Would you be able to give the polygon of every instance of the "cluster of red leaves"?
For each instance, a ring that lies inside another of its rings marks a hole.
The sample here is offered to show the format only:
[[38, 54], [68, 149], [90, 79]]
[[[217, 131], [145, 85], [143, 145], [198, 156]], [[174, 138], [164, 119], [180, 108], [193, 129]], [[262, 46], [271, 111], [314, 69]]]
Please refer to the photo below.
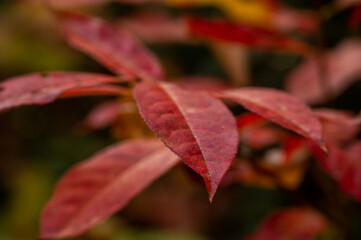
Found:
[[[361, 149], [358, 142], [352, 144], [343, 151], [335, 141], [334, 135], [347, 125], [349, 132], [338, 141], [352, 141], [357, 131], [358, 121], [344, 115], [326, 111], [313, 111], [302, 101], [283, 91], [253, 87], [229, 89], [213, 85], [193, 86], [183, 83], [166, 83], [164, 70], [155, 56], [151, 53], [129, 32], [122, 27], [110, 24], [102, 20], [66, 12], [55, 12], [66, 39], [73, 47], [91, 56], [118, 76], [78, 73], [58, 73], [36, 74], [9, 79], [0, 84], [0, 111], [23, 105], [49, 103], [59, 97], [106, 94], [120, 95], [129, 91], [115, 84], [126, 81], [134, 85], [133, 95], [144, 120], [161, 141], [146, 139], [124, 142], [112, 146], [70, 170], [61, 180], [44, 210], [41, 223], [41, 238], [59, 238], [79, 235], [120, 209], [139, 192], [181, 160], [204, 178], [211, 202], [222, 179], [230, 167], [237, 153], [239, 139], [255, 149], [264, 147], [275, 142], [282, 143], [276, 159], [274, 152], [264, 158], [263, 168], [272, 173], [275, 164], [289, 172], [289, 166], [298, 165], [298, 156], [307, 146], [304, 139], [280, 132], [273, 127], [263, 127], [264, 123], [270, 121], [296, 133], [312, 141], [317, 157], [324, 167], [340, 184], [345, 191], [361, 200], [361, 170], [358, 157]], [[188, 26], [180, 32], [172, 32], [174, 39], [192, 38], [196, 36], [230, 42], [237, 42], [251, 47], [301, 52], [307, 55], [315, 53], [313, 48], [278, 31], [220, 21], [212, 21], [194, 18], [190, 18], [186, 21], [175, 22]], [[318, 84], [316, 64], [325, 62], [326, 69], [330, 71], [330, 89], [339, 90], [359, 71], [352, 61], [359, 55], [358, 48], [359, 43], [350, 42], [318, 60], [311, 60], [294, 73], [289, 81], [288, 89], [296, 95], [300, 81], [310, 80], [310, 84]], [[260, 233], [249, 239], [290, 239], [294, 234], [309, 239], [323, 230], [326, 224], [322, 217], [312, 211], [295, 209], [272, 217], [262, 227]], [[112, 123], [121, 109], [116, 101], [99, 108], [87, 121], [88, 127], [97, 128]], [[254, 113], [244, 124], [244, 118], [238, 120], [238, 129], [236, 119], [222, 100], [231, 101]], [[245, 182], [252, 178], [260, 179], [250, 163], [242, 163], [240, 178]], [[309, 91], [301, 90], [312, 96], [300, 97], [307, 101], [323, 99], [322, 89], [314, 87]], [[299, 228], [293, 220], [310, 223], [310, 228]], [[132, 28], [146, 39], [146, 29]], [[165, 25], [164, 30], [158, 32], [161, 40], [170, 27]], [[276, 174], [275, 179], [287, 186], [282, 176]], [[149, 24], [164, 24], [164, 18]], [[280, 232], [288, 226], [292, 229], [286, 233]], [[258, 127], [244, 128], [258, 122]], [[329, 156], [323, 138], [329, 147]]]

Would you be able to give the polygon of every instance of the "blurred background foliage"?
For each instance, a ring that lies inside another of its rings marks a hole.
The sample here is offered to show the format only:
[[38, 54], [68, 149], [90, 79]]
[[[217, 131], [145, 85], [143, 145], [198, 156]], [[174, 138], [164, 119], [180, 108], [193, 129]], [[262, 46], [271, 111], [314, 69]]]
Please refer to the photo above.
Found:
[[[356, 203], [340, 207], [344, 199], [339, 199], [336, 184], [314, 164], [307, 173], [300, 190], [288, 191], [281, 189], [265, 189], [234, 184], [219, 190], [211, 206], [208, 201], [207, 194], [200, 180], [192, 172], [180, 167], [174, 169], [133, 200], [124, 210], [78, 239], [180, 240], [231, 239], [240, 239], [244, 236], [253, 232], [264, 217], [277, 208], [302, 204], [311, 204], [330, 216], [343, 230], [347, 231], [347, 239], [361, 239], [361, 205]], [[95, 104], [108, 99], [106, 97], [92, 98], [85, 98], [60, 100], [48, 106], [33, 106], [16, 109], [0, 115], [0, 240], [9, 240], [36, 239], [38, 235], [39, 217], [43, 206], [50, 196], [56, 182], [63, 173], [73, 165], [87, 158], [97, 151], [125, 136], [121, 134], [122, 130], [129, 131], [126, 125], [109, 135], [109, 129], [88, 133], [82, 129], [80, 123]], [[0, 0], [0, 80], [32, 72], [56, 70], [100, 72], [108, 71], [88, 57], [68, 47], [62, 39], [52, 17], [45, 6], [34, 1], [22, 1]], [[205, 47], [185, 44], [163, 44], [149, 46], [159, 56], [171, 77], [205, 74], [227, 79], [227, 75], [209, 49]], [[301, 60], [300, 56], [288, 54], [253, 50], [250, 56], [251, 75], [254, 85], [281, 88], [285, 77]], [[322, 31], [326, 37], [325, 47], [332, 47], [343, 38], [359, 33], [349, 32], [345, 26], [349, 10], [345, 9], [322, 24]], [[360, 82], [354, 84], [331, 104], [338, 108], [360, 112], [360, 90], [361, 86]], [[92, 13], [111, 19], [128, 14], [140, 7], [117, 3], [112, 3], [90, 9]], [[313, 8], [312, 1], [285, 0], [285, 4], [297, 8], [308, 9]], [[203, 7], [198, 9], [184, 10], [199, 15], [221, 14], [216, 8]], [[317, 1], [321, 4], [330, 1]], [[172, 9], [176, 13], [180, 10]], [[147, 6], [155, 8], [159, 6]]]

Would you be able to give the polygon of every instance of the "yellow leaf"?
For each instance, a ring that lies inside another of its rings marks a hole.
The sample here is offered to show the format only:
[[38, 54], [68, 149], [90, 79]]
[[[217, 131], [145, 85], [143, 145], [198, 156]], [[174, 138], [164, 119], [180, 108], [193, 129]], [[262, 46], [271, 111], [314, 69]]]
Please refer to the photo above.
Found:
[[230, 18], [237, 22], [244, 22], [257, 25], [268, 25], [271, 18], [272, 13], [270, 7], [266, 5], [263, 1], [259, 0], [223, 0], [221, 1], [215, 1], [216, 6], [223, 10]]

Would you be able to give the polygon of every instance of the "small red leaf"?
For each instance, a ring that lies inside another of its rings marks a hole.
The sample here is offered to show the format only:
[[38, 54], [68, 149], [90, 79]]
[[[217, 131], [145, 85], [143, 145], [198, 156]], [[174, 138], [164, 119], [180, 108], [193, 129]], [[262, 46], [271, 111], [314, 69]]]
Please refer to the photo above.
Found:
[[223, 98], [233, 100], [249, 110], [258, 114], [269, 120], [274, 122], [303, 136], [316, 142], [321, 148], [326, 149], [322, 139], [322, 132], [321, 125], [318, 119], [304, 103], [296, 98], [279, 90], [260, 88], [255, 88], [249, 87], [247, 88], [243, 88], [225, 91], [221, 92], [219, 97]]
[[359, 130], [359, 126], [357, 124], [357, 119], [354, 118], [353, 115], [348, 112], [339, 110], [331, 109], [315, 109], [315, 113], [321, 121], [323, 130], [323, 137], [326, 143], [333, 143], [337, 144], [346, 142], [355, 139]]
[[13, 78], [0, 83], [0, 111], [19, 106], [35, 104], [40, 105], [50, 103], [63, 94], [66, 96], [73, 96], [84, 95], [83, 87], [89, 90], [89, 86], [93, 90], [86, 93], [89, 94], [95, 94], [104, 93], [102, 84], [116, 82], [120, 80], [111, 76], [96, 74], [55, 72], [57, 73], [35, 74], [26, 75]]
[[88, 230], [122, 208], [135, 196], [139, 193], [157, 178], [166, 172], [178, 162], [179, 158], [166, 148], [163, 145], [160, 141], [153, 139], [143, 139], [116, 144], [100, 152], [87, 161], [79, 164], [72, 169], [61, 179], [56, 188], [51, 199], [46, 206], [43, 212], [41, 220], [41, 238], [47, 239], [52, 238], [74, 237]]
[[109, 102], [105, 102], [98, 105], [90, 112], [86, 118], [83, 123], [85, 127], [91, 130], [100, 129], [108, 126], [115, 122], [120, 113], [121, 113], [125, 110], [122, 109], [122, 103], [119, 101], [111, 101]]
[[224, 21], [212, 21], [195, 18], [188, 18], [188, 26], [191, 33], [196, 36], [203, 37], [230, 42], [236, 42], [244, 44], [251, 47], [275, 50], [288, 50], [303, 54], [309, 54], [313, 53], [313, 49], [306, 44], [293, 39], [282, 33], [245, 25], [237, 25]]
[[361, 147], [361, 141], [358, 141], [351, 145], [347, 151], [347, 155], [349, 166], [345, 171], [344, 174], [340, 180], [340, 185], [343, 190], [352, 196], [356, 199], [361, 202]]
[[358, 60], [361, 58], [361, 41], [353, 39], [344, 42], [335, 49], [318, 59], [312, 58], [302, 63], [291, 73], [286, 82], [286, 86], [285, 87], [289, 92], [308, 103], [313, 104], [324, 102], [329, 96], [336, 96], [343, 92], [347, 87], [360, 78], [361, 74], [361, 67]]
[[153, 78], [157, 80], [162, 80], [164, 76], [163, 70], [160, 64], [153, 54], [150, 52], [128, 32], [99, 19], [84, 16], [71, 13], [64, 13], [62, 12], [57, 14], [60, 20], [64, 33], [66, 39], [73, 47], [82, 51], [90, 55], [116, 73], [121, 75], [125, 75], [130, 78], [137, 77], [144, 79]]
[[311, 209], [307, 208], [298, 207], [298, 208], [295, 207], [277, 211], [272, 214], [262, 223], [260, 227], [255, 234], [245, 239], [250, 240], [288, 240], [292, 239], [313, 240], [319, 235], [326, 230], [328, 223], [326, 219], [319, 213]]
[[280, 7], [274, 11], [272, 19], [272, 24], [277, 30], [284, 31], [298, 31], [302, 33], [315, 33], [319, 29], [320, 25], [317, 18], [317, 15], [310, 13], [306, 12], [302, 12], [298, 10], [297, 11], [284, 7]]
[[179, 156], [192, 168], [204, 178], [209, 194], [211, 201], [221, 180], [231, 164], [237, 150], [238, 139], [236, 123], [234, 117], [222, 102], [203, 92], [197, 93], [177, 86], [172, 84], [161, 84], [146, 82], [136, 85], [134, 93], [136, 99], [141, 113], [147, 123], [157, 135], [161, 138], [163, 142]]

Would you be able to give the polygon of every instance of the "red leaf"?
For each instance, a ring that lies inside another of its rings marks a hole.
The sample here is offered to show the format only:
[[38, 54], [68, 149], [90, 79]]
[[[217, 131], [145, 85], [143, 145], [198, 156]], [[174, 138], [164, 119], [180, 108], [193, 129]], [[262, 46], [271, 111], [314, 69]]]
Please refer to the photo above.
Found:
[[355, 139], [359, 130], [359, 127], [357, 121], [353, 116], [353, 115], [347, 112], [339, 110], [331, 109], [315, 109], [315, 113], [321, 121], [323, 129], [323, 137], [326, 143], [334, 143], [336, 144], [346, 142]]
[[170, 84], [160, 84], [144, 82], [136, 85], [134, 93], [136, 99], [141, 113], [147, 123], [169, 148], [184, 160], [184, 162], [202, 176], [206, 184], [209, 195], [211, 201], [222, 178], [229, 167], [237, 151], [238, 138], [236, 125], [234, 117], [222, 102], [202, 92], [198, 93]]
[[344, 174], [340, 180], [340, 187], [346, 192], [355, 198], [359, 201], [361, 201], [361, 146], [361, 141], [358, 141], [351, 145], [347, 151], [347, 155], [349, 166], [345, 171]]
[[330, 174], [339, 184], [341, 188], [345, 192], [349, 194], [359, 201], [361, 201], [361, 148], [361, 141], [357, 141], [350, 146], [346, 149], [343, 149], [334, 144], [328, 144], [329, 154], [327, 155], [322, 152], [317, 148], [313, 149], [316, 158], [326, 172]]
[[[324, 102], [330, 96], [336, 96], [343, 92], [349, 85], [360, 78], [361, 74], [361, 67], [358, 60], [361, 58], [361, 42], [358, 40], [347, 40], [336, 48], [319, 59], [312, 58], [304, 62], [300, 65], [291, 73], [286, 82], [286, 86], [285, 87], [289, 92], [310, 104], [314, 104]], [[320, 72], [320, 64], [324, 69], [324, 73]], [[324, 79], [320, 78], [323, 74]]]
[[316, 142], [321, 148], [326, 149], [322, 139], [322, 135], [321, 124], [317, 118], [303, 102], [281, 91], [271, 89], [247, 87], [249, 88], [243, 88], [225, 91], [221, 92], [219, 97], [223, 98], [233, 100], [249, 110], [258, 114], [265, 118]]
[[264, 118], [257, 114], [251, 113], [247, 113], [243, 114], [237, 118], [237, 126], [239, 131], [248, 130], [246, 129], [252, 128], [259, 127], [268, 123], [268, 120]]
[[277, 211], [272, 214], [262, 223], [260, 227], [255, 234], [245, 239], [248, 240], [288, 240], [292, 239], [313, 240], [319, 235], [326, 230], [328, 223], [326, 219], [319, 213], [311, 209], [307, 208], [298, 207], [298, 208], [295, 207]]
[[91, 130], [100, 129], [108, 126], [115, 122], [120, 113], [124, 111], [122, 108], [122, 103], [119, 101], [111, 101], [109, 102], [105, 102], [98, 105], [90, 112], [84, 121], [84, 123], [85, 127], [91, 129]]
[[314, 33], [320, 28], [319, 24], [320, 25], [316, 15], [311, 13], [298, 11], [284, 7], [279, 7], [281, 8], [277, 8], [273, 14], [272, 20], [272, 24], [277, 30], [282, 31], [298, 31], [302, 33]]
[[304, 43], [295, 40], [281, 33], [260, 28], [248, 26], [249, 25], [237, 25], [224, 21], [211, 21], [195, 18], [188, 18], [188, 26], [192, 35], [230, 42], [236, 42], [244, 44], [251, 47], [276, 50], [288, 50], [303, 54], [308, 54], [313, 53], [313, 49]]
[[61, 13], [63, 12], [57, 14], [60, 20], [62, 28], [63, 28], [65, 37], [72, 46], [90, 55], [114, 72], [121, 75], [123, 74], [130, 78], [137, 77], [144, 79], [153, 78], [157, 80], [162, 80], [164, 76], [163, 70], [160, 64], [153, 54], [145, 48], [128, 32], [122, 29], [116, 27], [99, 19], [87, 17], [71, 13]]
[[159, 141], [153, 139], [145, 140], [147, 139], [131, 141], [116, 144], [100, 152], [88, 160], [79, 164], [68, 172], [60, 181], [55, 190], [51, 199], [46, 206], [43, 212], [41, 220], [41, 238], [54, 238], [73, 237], [82, 233], [101, 222], [109, 216], [124, 207], [132, 198], [138, 194], [152, 182], [166, 172], [178, 162], [178, 158]]
[[84, 94], [84, 88], [89, 89], [88, 87], [91, 87], [92, 92], [86, 92], [89, 94], [96, 94], [103, 93], [104, 87], [100, 84], [116, 82], [120, 80], [111, 76], [97, 74], [83, 73], [73, 73], [57, 72], [53, 73], [40, 74], [40, 73], [21, 76], [10, 79], [0, 83], [0, 111], [24, 105], [28, 105], [35, 104], [40, 105], [50, 103], [63, 94], [66, 96], [75, 96]]

